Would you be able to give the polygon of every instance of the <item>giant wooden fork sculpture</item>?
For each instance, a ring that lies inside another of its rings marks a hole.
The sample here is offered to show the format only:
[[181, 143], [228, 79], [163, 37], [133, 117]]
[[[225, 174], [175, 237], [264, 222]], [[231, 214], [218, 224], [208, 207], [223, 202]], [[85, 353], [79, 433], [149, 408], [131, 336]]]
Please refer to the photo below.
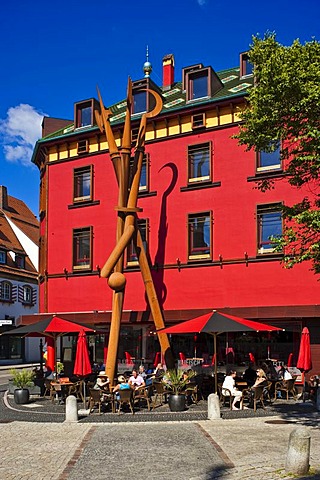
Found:
[[[145, 288], [156, 330], [164, 328], [164, 322], [153, 281], [141, 234], [137, 225], [137, 213], [142, 211], [137, 205], [140, 179], [145, 146], [145, 139], [147, 119], [154, 117], [159, 114], [162, 108], [162, 101], [160, 96], [156, 91], [146, 90], [146, 94], [152, 94], [155, 99], [155, 108], [151, 111], [142, 115], [135, 151], [133, 164], [130, 168], [131, 146], [131, 122], [132, 84], [130, 78], [128, 82], [126, 115], [121, 148], [117, 147], [109, 120], [112, 112], [104, 107], [99, 90], [98, 91], [100, 106], [100, 111], [95, 111], [96, 120], [101, 132], [105, 132], [109, 148], [109, 152], [115, 172], [119, 188], [117, 212], [116, 246], [101, 270], [101, 277], [108, 278], [108, 285], [113, 290], [112, 313], [106, 367], [106, 372], [112, 384], [116, 371], [118, 347], [126, 281], [123, 271], [124, 252], [133, 237], [133, 239]], [[167, 334], [157, 332], [162, 353], [169, 368], [174, 368], [174, 362]]]

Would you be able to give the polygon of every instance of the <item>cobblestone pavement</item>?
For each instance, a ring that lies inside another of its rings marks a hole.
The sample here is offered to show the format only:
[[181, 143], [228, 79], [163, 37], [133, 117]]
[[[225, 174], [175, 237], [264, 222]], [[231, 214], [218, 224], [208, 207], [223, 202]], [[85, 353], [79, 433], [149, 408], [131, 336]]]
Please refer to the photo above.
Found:
[[302, 419], [293, 418], [289, 423], [275, 423], [285, 420], [275, 417], [264, 417], [192, 422], [107, 423], [103, 424], [15, 422], [9, 423], [0, 423], [0, 447], [1, 451], [0, 470], [0, 478], [12, 480], [78, 480], [89, 478], [97, 480], [108, 479], [128, 479], [136, 480], [144, 478], [151, 480], [209, 480], [217, 478], [229, 480], [241, 479], [254, 480], [261, 479], [265, 480], [292, 479], [292, 475], [285, 475], [284, 468], [289, 435], [291, 431], [299, 425], [307, 424], [311, 435], [311, 475], [302, 478], [320, 479], [320, 430], [318, 425], [319, 415], [315, 414]]
[[311, 403], [295, 402], [283, 403], [277, 402], [266, 410], [259, 409], [255, 414], [252, 410], [237, 411], [222, 410], [223, 419], [212, 421], [206, 420], [206, 401], [201, 403], [180, 414], [169, 413], [166, 405], [153, 412], [138, 411], [135, 415], [128, 413], [117, 415], [109, 413], [102, 415], [92, 414], [75, 423], [65, 423], [64, 405], [42, 404], [39, 398], [25, 406], [15, 405], [12, 398], [5, 401], [1, 397], [0, 408], [0, 479], [19, 480], [69, 480], [89, 478], [96, 479], [136, 479], [147, 478], [151, 480], [210, 480], [216, 478], [230, 480], [285, 480], [293, 477], [285, 474], [284, 468], [289, 436], [292, 430], [302, 425], [309, 429], [311, 436], [311, 475], [302, 478], [320, 480], [320, 441], [319, 414]]

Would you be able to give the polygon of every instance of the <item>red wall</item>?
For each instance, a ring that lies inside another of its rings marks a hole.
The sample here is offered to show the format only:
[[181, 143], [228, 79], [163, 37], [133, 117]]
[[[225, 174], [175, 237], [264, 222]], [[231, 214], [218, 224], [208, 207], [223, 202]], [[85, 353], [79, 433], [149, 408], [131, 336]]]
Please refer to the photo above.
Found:
[[[253, 153], [244, 151], [230, 136], [236, 132], [236, 128], [226, 128], [205, 133], [160, 141], [146, 146], [146, 151], [150, 153], [150, 191], [155, 191], [157, 195], [139, 199], [138, 205], [144, 209], [139, 218], [149, 218], [149, 250], [152, 263], [171, 265], [175, 267], [154, 273], [155, 282], [161, 293], [164, 309], [213, 308], [251, 306], [297, 305], [314, 304], [319, 296], [319, 283], [306, 264], [287, 270], [283, 269], [277, 260], [235, 264], [183, 268], [178, 272], [176, 258], [183, 264], [187, 263], [187, 214], [213, 210], [213, 260], [218, 261], [221, 254], [224, 261], [244, 258], [244, 251], [252, 258], [256, 258], [256, 205], [284, 201], [292, 203], [300, 199], [304, 193], [290, 187], [285, 181], [276, 182], [275, 189], [265, 193], [255, 190], [255, 182], [248, 182], [246, 178], [255, 175], [255, 157]], [[103, 265], [115, 244], [116, 213], [114, 207], [117, 203], [117, 187], [112, 165], [107, 153], [49, 165], [48, 251], [48, 274], [62, 274], [64, 268], [72, 273], [72, 229], [92, 225], [94, 233], [93, 248], [93, 268]], [[111, 309], [112, 292], [106, 284], [106, 280], [94, 276], [62, 277], [49, 279], [48, 294], [48, 311], [78, 311]], [[221, 181], [221, 186], [181, 192], [179, 188], [187, 186], [187, 145], [208, 141], [213, 141], [213, 182]], [[94, 199], [100, 201], [99, 205], [73, 209], [68, 209], [68, 205], [72, 205], [73, 185], [73, 168], [94, 163]], [[146, 304], [140, 272], [126, 272], [127, 284], [124, 309], [145, 310]]]

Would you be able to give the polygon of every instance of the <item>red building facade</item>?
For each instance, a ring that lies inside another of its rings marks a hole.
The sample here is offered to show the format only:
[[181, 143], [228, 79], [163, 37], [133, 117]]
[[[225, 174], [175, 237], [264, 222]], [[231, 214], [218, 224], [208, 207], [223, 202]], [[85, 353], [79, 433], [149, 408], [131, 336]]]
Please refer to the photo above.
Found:
[[[319, 282], [306, 263], [287, 271], [281, 265], [281, 254], [275, 252], [270, 236], [282, 233], [282, 221], [279, 209], [282, 203], [293, 204], [303, 197], [303, 192], [289, 186], [283, 175], [285, 165], [281, 165], [278, 153], [272, 154], [246, 152], [233, 137], [239, 129], [239, 111], [243, 105], [245, 96], [253, 81], [244, 54], [241, 58], [241, 67], [216, 73], [212, 68], [198, 64], [182, 69], [182, 82], [174, 82], [174, 56], [169, 55], [163, 58], [163, 84], [161, 88], [153, 83], [147, 70], [145, 79], [133, 83], [134, 107], [132, 118], [133, 147], [141, 113], [152, 106], [152, 98], [140, 89], [146, 85], [159, 91], [164, 101], [162, 113], [147, 125], [145, 158], [141, 180], [138, 204], [143, 210], [138, 215], [140, 230], [145, 241], [155, 284], [166, 325], [191, 318], [214, 309], [283, 327], [287, 330], [274, 339], [253, 337], [248, 341], [239, 335], [229, 338], [240, 361], [245, 361], [249, 350], [262, 359], [273, 350], [274, 356], [285, 361], [292, 351], [296, 357], [301, 329], [306, 325], [310, 329], [315, 368], [320, 368], [319, 304]], [[38, 165], [41, 177], [40, 224], [40, 314], [58, 313], [65, 317], [102, 326], [108, 331], [111, 316], [112, 292], [99, 274], [115, 243], [118, 188], [109, 154], [106, 139], [95, 123], [94, 111], [99, 107], [94, 98], [75, 104], [75, 123], [68, 124], [38, 141], [32, 160]], [[133, 247], [128, 247], [124, 272], [127, 280], [119, 358], [128, 350], [135, 356], [148, 358], [157, 347], [143, 283]], [[195, 340], [204, 354], [213, 353], [206, 339], [176, 339], [175, 351], [184, 350], [192, 356]], [[122, 101], [110, 108], [113, 114], [111, 125], [119, 142], [121, 138], [126, 104]], [[264, 193], [255, 187], [262, 178], [277, 178], [274, 189]], [[51, 122], [46, 118], [46, 134]], [[221, 347], [221, 360], [225, 352]]]

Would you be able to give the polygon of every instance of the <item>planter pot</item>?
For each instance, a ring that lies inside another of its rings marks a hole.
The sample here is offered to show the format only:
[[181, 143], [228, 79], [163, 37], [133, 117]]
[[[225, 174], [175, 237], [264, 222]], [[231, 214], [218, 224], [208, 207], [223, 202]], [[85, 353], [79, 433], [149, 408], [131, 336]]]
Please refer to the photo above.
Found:
[[177, 412], [184, 411], [185, 409], [185, 395], [183, 394], [173, 395], [175, 394], [170, 394], [168, 397], [168, 401], [169, 407], [172, 412]]
[[16, 404], [25, 404], [29, 402], [30, 394], [29, 395], [29, 390], [26, 388], [22, 389], [15, 389], [14, 392], [14, 400]]

